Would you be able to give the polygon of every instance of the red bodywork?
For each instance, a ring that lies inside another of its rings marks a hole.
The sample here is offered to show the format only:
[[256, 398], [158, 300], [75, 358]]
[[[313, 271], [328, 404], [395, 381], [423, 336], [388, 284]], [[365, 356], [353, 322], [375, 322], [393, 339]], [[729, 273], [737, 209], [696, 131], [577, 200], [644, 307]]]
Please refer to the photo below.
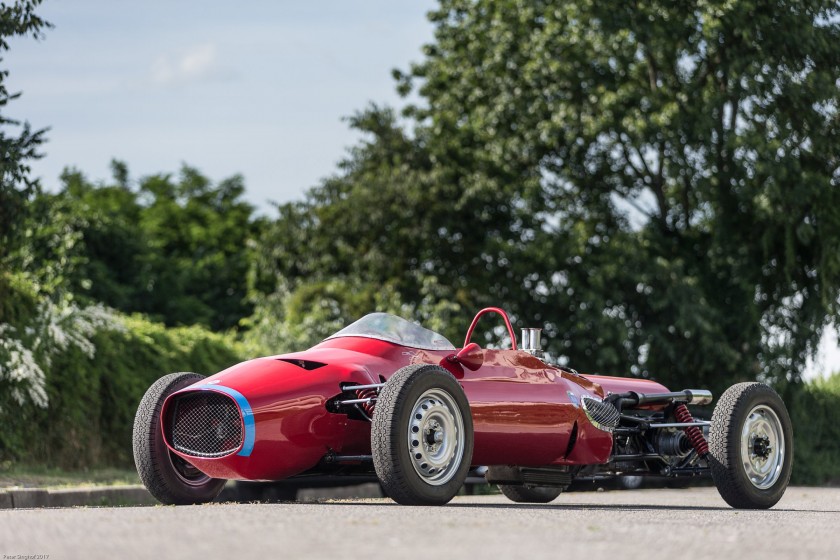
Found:
[[166, 400], [161, 417], [164, 435], [169, 433], [166, 425], [167, 409], [176, 395], [199, 390], [209, 390], [228, 395], [238, 403], [244, 427], [248, 423], [253, 446], [246, 440], [237, 452], [219, 458], [203, 458], [180, 453], [165, 436], [168, 448], [213, 478], [254, 480], [279, 480], [310, 470], [329, 454], [370, 455], [370, 423], [328, 410], [327, 402], [342, 393], [341, 384], [380, 384], [403, 366], [411, 364], [439, 364], [449, 370], [460, 382], [469, 401], [474, 425], [473, 465], [507, 465], [530, 466], [603, 464], [609, 460], [614, 435], [591, 424], [579, 403], [584, 396], [602, 399], [609, 393], [632, 391], [649, 394], [668, 391], [664, 386], [651, 381], [570, 373], [550, 366], [523, 350], [484, 350], [484, 363], [474, 372], [446, 359], [453, 351], [419, 350], [372, 338], [348, 337], [329, 339], [304, 352], [251, 360], [234, 366], [173, 394]]

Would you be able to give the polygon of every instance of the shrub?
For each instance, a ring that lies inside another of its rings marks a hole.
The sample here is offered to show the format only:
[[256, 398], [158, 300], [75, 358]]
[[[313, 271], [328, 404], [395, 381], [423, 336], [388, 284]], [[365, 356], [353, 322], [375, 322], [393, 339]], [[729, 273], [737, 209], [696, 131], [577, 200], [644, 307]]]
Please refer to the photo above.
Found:
[[[209, 375], [241, 360], [241, 352], [233, 336], [214, 333], [198, 326], [169, 328], [140, 316], [121, 316], [98, 306], [79, 308], [70, 304], [58, 305], [43, 301], [35, 305], [13, 309], [4, 302], [4, 317], [15, 321], [0, 324], [0, 438], [0, 464], [15, 462], [73, 469], [106, 466], [132, 466], [131, 431], [136, 408], [146, 389], [160, 376], [175, 371], [193, 371]], [[3, 285], [12, 299], [26, 287], [14, 286], [6, 279]]]
[[794, 431], [795, 455], [792, 482], [796, 484], [821, 485], [840, 485], [840, 371], [828, 378], [815, 380], [803, 385], [794, 395], [790, 403], [790, 409]]

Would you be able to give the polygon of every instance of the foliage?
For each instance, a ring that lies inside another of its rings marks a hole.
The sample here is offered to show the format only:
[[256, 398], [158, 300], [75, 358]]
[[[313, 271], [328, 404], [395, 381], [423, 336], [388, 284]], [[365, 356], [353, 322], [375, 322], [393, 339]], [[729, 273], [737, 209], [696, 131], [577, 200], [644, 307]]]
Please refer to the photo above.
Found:
[[[61, 468], [84, 468], [107, 465], [131, 466], [130, 435], [136, 407], [148, 386], [164, 374], [175, 371], [192, 371], [211, 374], [242, 359], [241, 350], [231, 335], [215, 334], [197, 326], [170, 328], [142, 317], [112, 315], [99, 306], [80, 308], [74, 305], [61, 307], [44, 300], [31, 317], [20, 317], [14, 326], [5, 325], [0, 354], [11, 341], [30, 353], [41, 374], [25, 386], [31, 389], [26, 393], [20, 384], [25, 380], [8, 378], [22, 371], [19, 363], [0, 355], [3, 374], [0, 378], [0, 448], [0, 464], [10, 461], [28, 464], [38, 463]], [[21, 338], [9, 338], [10, 331]]]
[[247, 329], [243, 334], [243, 344], [247, 355], [269, 355], [297, 351], [311, 347], [360, 317], [374, 310], [393, 313], [401, 316], [424, 318], [423, 324], [429, 328], [443, 332], [451, 330], [450, 318], [457, 315], [457, 306], [427, 296], [435, 291], [435, 284], [429, 283], [421, 289], [426, 296], [418, 302], [406, 303], [393, 285], [379, 286], [350, 277], [337, 277], [327, 280], [302, 283], [293, 290], [282, 286], [271, 295], [256, 295], [256, 314], [242, 322]]
[[[797, 379], [796, 372], [815, 345], [827, 317], [837, 321], [840, 277], [837, 170], [840, 165], [837, 77], [840, 73], [840, 21], [836, 2], [784, 2], [768, 12], [757, 2], [628, 3], [512, 1], [500, 2], [445, 0], [431, 16], [436, 25], [436, 41], [404, 80], [405, 88], [415, 79], [426, 106], [412, 108], [409, 113], [445, 138], [468, 138], [492, 167], [509, 167], [526, 179], [538, 172], [542, 189], [547, 192], [557, 226], [543, 229], [550, 254], [558, 255], [551, 238], [569, 236], [576, 227], [590, 230], [579, 251], [565, 254], [566, 259], [582, 258], [583, 275], [561, 260], [546, 273], [585, 277], [571, 288], [597, 282], [601, 297], [580, 297], [576, 303], [587, 305], [582, 333], [573, 320], [556, 333], [571, 344], [570, 357], [588, 367], [626, 367], [640, 361], [642, 370], [675, 381], [751, 378], [760, 375], [771, 380]], [[544, 277], [549, 305], [569, 289]], [[602, 313], [612, 314], [612, 327], [602, 343], [595, 329]], [[599, 363], [605, 342], [621, 360], [610, 364]], [[621, 263], [616, 270], [592, 255]]]
[[38, 295], [31, 285], [21, 274], [11, 274], [0, 271], [0, 323], [7, 323], [16, 325], [26, 320], [34, 314], [38, 303]]
[[256, 292], [270, 294], [272, 281], [293, 294], [302, 284], [340, 278], [351, 285], [394, 290], [400, 302], [417, 303], [428, 278], [438, 286], [430, 298], [462, 316], [448, 323], [447, 336], [459, 336], [472, 311], [491, 302], [509, 308], [522, 324], [545, 325], [550, 354], [583, 370], [651, 376], [673, 385], [702, 385], [718, 390], [738, 380], [761, 378], [779, 385], [794, 382], [828, 322], [840, 323], [840, 257], [839, 121], [840, 19], [835, 1], [784, 2], [768, 12], [759, 2], [640, 2], [620, 4], [586, 1], [504, 0], [445, 0], [429, 15], [437, 31], [421, 62], [396, 75], [401, 93], [416, 92], [420, 102], [407, 108], [402, 125], [389, 110], [373, 107], [350, 122], [368, 138], [351, 151], [336, 175], [311, 191], [303, 203], [286, 205], [260, 243], [260, 272], [253, 277]]
[[837, 466], [840, 462], [840, 371], [828, 378], [815, 380], [803, 385], [789, 404], [794, 428], [795, 458], [792, 480], [794, 484], [821, 485], [825, 484], [840, 485], [840, 473]]
[[[29, 162], [42, 156], [38, 150], [45, 140], [46, 129], [33, 130], [28, 122], [21, 123], [3, 113], [9, 103], [20, 96], [20, 92], [12, 93], [7, 89], [6, 80], [9, 74], [8, 70], [0, 69], [0, 112], [0, 144], [0, 152], [2, 156], [0, 171], [0, 264], [17, 240], [17, 236], [20, 232], [19, 224], [27, 209], [26, 203], [38, 187], [37, 181], [31, 178]], [[41, 38], [43, 30], [52, 26], [34, 13], [43, 0], [18, 0], [8, 5], [4, 3], [0, 5], [0, 54], [9, 50], [8, 39], [17, 36], [31, 36], [37, 39]]]
[[142, 178], [135, 189], [131, 187], [125, 163], [113, 162], [115, 185], [93, 185], [79, 171], [67, 170], [62, 174], [62, 189], [56, 194], [40, 193], [30, 204], [31, 214], [26, 223], [24, 244], [10, 258], [11, 265], [25, 273], [41, 293], [73, 296], [84, 303], [97, 302], [127, 312], [142, 312], [169, 325], [200, 323], [218, 330], [234, 327], [251, 310], [245, 299], [249, 262], [248, 239], [255, 234], [260, 222], [252, 218], [253, 208], [242, 200], [245, 185], [239, 175], [215, 185], [193, 168], [183, 167], [178, 178], [165, 174]]
[[0, 401], [0, 413], [9, 410], [9, 404], [21, 406], [29, 402], [40, 408], [48, 408], [45, 370], [49, 370], [55, 356], [72, 348], [77, 349], [88, 358], [94, 358], [96, 348], [91, 339], [97, 331], [119, 328], [112, 313], [101, 305], [80, 308], [70, 303], [57, 305], [48, 300], [44, 300], [29, 320], [16, 327], [6, 323], [0, 323], [0, 394], [5, 395]]
[[[332, 176], [308, 192], [303, 200], [278, 206], [278, 220], [255, 219], [238, 175], [214, 185], [194, 168], [132, 180], [124, 163], [114, 161], [111, 184], [93, 184], [78, 171], [67, 170], [57, 194], [40, 193], [27, 168], [45, 134], [0, 116], [0, 142], [4, 155], [0, 193], [0, 263], [17, 272], [0, 275], [0, 379], [5, 415], [16, 406], [11, 429], [0, 432], [0, 456], [69, 466], [129, 462], [126, 445], [135, 404], [146, 387], [162, 373], [184, 369], [210, 372], [247, 355], [304, 349], [368, 311], [390, 311], [419, 321], [458, 343], [474, 311], [489, 304], [506, 307], [520, 326], [544, 326], [549, 356], [584, 371], [654, 377], [676, 388], [702, 385], [718, 393], [733, 382], [755, 378], [773, 382], [791, 404], [798, 440], [797, 480], [833, 480], [837, 379], [801, 386], [800, 372], [828, 323], [840, 324], [840, 12], [837, 2], [779, 0], [771, 10], [756, 0], [610, 3], [591, 0], [443, 0], [430, 15], [436, 34], [420, 62], [395, 73], [399, 92], [416, 100], [401, 113], [373, 105], [350, 118], [350, 126], [364, 135]], [[40, 0], [0, 6], [0, 51], [9, 49], [5, 37], [39, 34], [48, 24], [33, 14]], [[85, 327], [97, 302], [135, 316], [119, 316], [120, 329]], [[242, 344], [229, 335], [209, 332], [245, 326]], [[0, 111], [11, 100], [0, 71]]]
[[[258, 302], [271, 302], [272, 310], [257, 309], [259, 317], [295, 317], [294, 309], [282, 309], [283, 303], [305, 309], [296, 301], [321, 300], [329, 309], [330, 330], [374, 309], [397, 311], [453, 337], [463, 336], [472, 309], [502, 299], [509, 301], [516, 297], [509, 294], [525, 279], [514, 277], [526, 268], [512, 269], [506, 253], [514, 246], [510, 238], [518, 238], [533, 223], [531, 205], [500, 178], [487, 181], [475, 175], [464, 176], [436, 159], [421, 140], [404, 132], [392, 111], [373, 106], [351, 118], [351, 125], [368, 137], [340, 164], [340, 173], [310, 191], [304, 201], [279, 206], [279, 218], [265, 229], [257, 244], [257, 262], [251, 283]], [[318, 326], [324, 317], [318, 304], [311, 307], [319, 317], [296, 318]], [[338, 295], [342, 284], [352, 293]], [[275, 344], [284, 344], [278, 330]], [[277, 289], [278, 297], [264, 297]]]

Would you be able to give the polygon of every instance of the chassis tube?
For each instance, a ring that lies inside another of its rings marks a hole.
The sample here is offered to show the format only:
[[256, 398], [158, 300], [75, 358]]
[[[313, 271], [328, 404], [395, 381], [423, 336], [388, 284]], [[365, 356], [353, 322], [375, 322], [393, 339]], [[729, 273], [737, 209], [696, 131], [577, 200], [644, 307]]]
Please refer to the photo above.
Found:
[[617, 394], [609, 395], [608, 400], [612, 402], [620, 412], [624, 409], [647, 404], [672, 402], [689, 404], [690, 405], [705, 405], [711, 403], [713, 398], [711, 392], [707, 390], [692, 389], [683, 391], [660, 393], [640, 393], [633, 391]]
[[638, 405], [660, 402], [682, 402], [691, 405], [703, 405], [711, 403], [712, 399], [711, 391], [692, 389], [676, 392], [643, 394], [635, 393], [638, 397]]

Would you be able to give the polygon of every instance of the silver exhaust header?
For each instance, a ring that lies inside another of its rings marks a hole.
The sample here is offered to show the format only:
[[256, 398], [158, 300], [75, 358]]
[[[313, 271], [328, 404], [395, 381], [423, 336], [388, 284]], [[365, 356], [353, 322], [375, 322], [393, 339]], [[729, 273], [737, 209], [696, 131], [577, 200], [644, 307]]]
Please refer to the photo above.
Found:
[[522, 328], [522, 339], [520, 349], [531, 354], [536, 357], [540, 358], [543, 354], [540, 343], [541, 341], [541, 328]]

